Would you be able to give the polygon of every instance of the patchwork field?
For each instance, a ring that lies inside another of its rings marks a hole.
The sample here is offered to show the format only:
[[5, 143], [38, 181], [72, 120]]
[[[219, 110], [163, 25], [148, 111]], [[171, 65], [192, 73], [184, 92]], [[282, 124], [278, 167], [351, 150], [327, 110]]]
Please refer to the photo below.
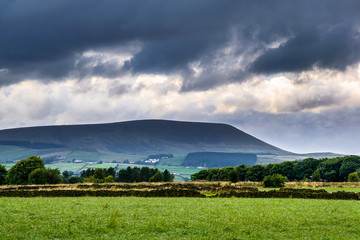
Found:
[[358, 217], [360, 213], [360, 202], [351, 200], [319, 200], [297, 199], [278, 199], [198, 198], [141, 198], [127, 197], [123, 198], [109, 197], [84, 197], [80, 198], [0, 198], [0, 230], [2, 239], [360, 239], [360, 227]]

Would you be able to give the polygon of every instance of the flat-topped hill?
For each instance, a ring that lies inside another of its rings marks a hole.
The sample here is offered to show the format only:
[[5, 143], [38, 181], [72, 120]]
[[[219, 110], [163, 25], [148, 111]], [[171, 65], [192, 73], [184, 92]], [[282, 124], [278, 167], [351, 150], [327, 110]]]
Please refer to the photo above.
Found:
[[0, 145], [18, 146], [33, 149], [55, 149], [59, 148], [86, 149], [90, 151], [109, 152], [128, 154], [138, 154], [142, 155], [164, 153], [182, 154], [183, 155], [192, 152], [210, 151], [227, 152], [259, 153], [276, 154], [287, 154], [287, 152], [262, 141], [230, 125], [215, 123], [187, 122], [160, 120], [140, 120], [132, 121], [103, 124], [71, 125], [30, 127], [24, 128], [9, 129], [0, 131]]

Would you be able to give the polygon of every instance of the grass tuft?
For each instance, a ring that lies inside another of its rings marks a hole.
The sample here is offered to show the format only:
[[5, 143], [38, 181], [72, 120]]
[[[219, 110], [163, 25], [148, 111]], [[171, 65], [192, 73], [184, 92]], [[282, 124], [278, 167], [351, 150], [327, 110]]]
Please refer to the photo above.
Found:
[[113, 228], [113, 229], [117, 227], [119, 225], [119, 221], [117, 217], [118, 217], [119, 211], [119, 209], [115, 209], [112, 213], [109, 219], [109, 222], [107, 226], [109, 228]]
[[105, 209], [109, 207], [109, 202], [106, 202], [103, 206], [104, 210]]

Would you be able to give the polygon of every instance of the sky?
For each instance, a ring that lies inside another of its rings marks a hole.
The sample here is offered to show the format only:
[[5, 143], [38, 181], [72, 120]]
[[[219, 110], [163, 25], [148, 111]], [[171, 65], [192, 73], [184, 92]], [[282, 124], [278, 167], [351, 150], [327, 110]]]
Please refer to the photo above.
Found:
[[253, 0], [105, 0], [0, 0], [0, 129], [45, 125], [101, 123], [145, 119], [161, 119], [227, 123], [280, 148], [299, 153], [328, 151], [349, 154], [360, 154], [360, 1], [342, 0], [303, 0], [294, 1], [282, 0], [263, 1]]

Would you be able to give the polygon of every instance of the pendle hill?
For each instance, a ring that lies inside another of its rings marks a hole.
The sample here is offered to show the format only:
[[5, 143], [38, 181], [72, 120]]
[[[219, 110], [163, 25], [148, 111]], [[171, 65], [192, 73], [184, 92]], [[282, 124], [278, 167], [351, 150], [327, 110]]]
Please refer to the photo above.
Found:
[[73, 163], [74, 161], [91, 162], [126, 163], [150, 164], [157, 163], [175, 166], [208, 167], [215, 167], [234, 166], [242, 164], [250, 165], [263, 164], [293, 160], [300, 160], [310, 156], [315, 157], [327, 157], [334, 155], [330, 153], [307, 154], [301, 155], [292, 153], [273, 146], [254, 137], [230, 125], [215, 123], [187, 122], [160, 120], [140, 120], [105, 124], [46, 126], [0, 130], [0, 162], [9, 163], [34, 155], [40, 156], [45, 159], [49, 159], [53, 162], [60, 162]]

